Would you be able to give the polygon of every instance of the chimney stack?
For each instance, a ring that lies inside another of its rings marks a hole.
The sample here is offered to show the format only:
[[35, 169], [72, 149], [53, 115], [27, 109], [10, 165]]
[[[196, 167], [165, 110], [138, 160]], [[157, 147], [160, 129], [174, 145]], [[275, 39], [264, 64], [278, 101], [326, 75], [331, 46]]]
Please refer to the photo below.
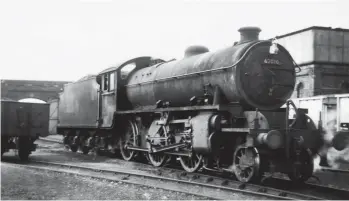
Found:
[[262, 30], [258, 27], [243, 27], [238, 30], [240, 33], [240, 41], [238, 42], [239, 44], [244, 43], [250, 41], [259, 40], [259, 34], [261, 31]]

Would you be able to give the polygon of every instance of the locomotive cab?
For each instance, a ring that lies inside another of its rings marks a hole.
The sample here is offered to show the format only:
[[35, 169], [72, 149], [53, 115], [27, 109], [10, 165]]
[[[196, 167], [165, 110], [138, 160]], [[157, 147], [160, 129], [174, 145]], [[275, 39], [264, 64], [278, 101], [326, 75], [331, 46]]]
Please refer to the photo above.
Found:
[[115, 69], [115, 67], [113, 67], [105, 70], [100, 73], [99, 74], [96, 78], [97, 84], [98, 82], [100, 87], [99, 92], [99, 123], [101, 128], [109, 128], [113, 126], [114, 115], [115, 109], [116, 111], [117, 95], [116, 91], [117, 85], [117, 77], [118, 73]]
[[118, 65], [114, 67], [109, 68], [99, 73], [96, 78], [97, 83], [99, 83], [100, 87], [99, 102], [100, 128], [112, 128], [115, 120], [115, 111], [128, 109], [132, 106], [126, 97], [125, 86], [128, 80], [129, 76], [133, 74], [137, 70], [153, 65], [157, 62], [164, 62], [160, 59], [154, 59], [150, 57], [139, 57], [127, 61]]

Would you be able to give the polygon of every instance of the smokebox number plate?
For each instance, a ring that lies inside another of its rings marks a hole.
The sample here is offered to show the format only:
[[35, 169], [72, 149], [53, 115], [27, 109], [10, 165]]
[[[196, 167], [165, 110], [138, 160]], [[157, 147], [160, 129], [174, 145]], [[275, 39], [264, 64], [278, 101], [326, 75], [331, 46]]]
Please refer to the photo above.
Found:
[[267, 58], [263, 60], [265, 61], [262, 63], [266, 64], [281, 65], [283, 64], [278, 60], [276, 59], [271, 59]]

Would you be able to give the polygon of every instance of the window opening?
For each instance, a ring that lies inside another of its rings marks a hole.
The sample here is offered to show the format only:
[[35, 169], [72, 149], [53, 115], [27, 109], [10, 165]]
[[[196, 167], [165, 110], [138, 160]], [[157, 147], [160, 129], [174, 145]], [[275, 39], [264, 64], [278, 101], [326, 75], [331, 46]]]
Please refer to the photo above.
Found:
[[108, 78], [110, 78], [109, 85], [109, 91], [111, 91], [115, 89], [115, 72], [111, 72], [113, 73], [110, 73], [110, 77]]
[[135, 69], [136, 65], [135, 63], [131, 63], [129, 64], [128, 64], [123, 67], [122, 66], [121, 73], [121, 79], [123, 79], [123, 80], [127, 78], [130, 73]]
[[104, 91], [108, 91], [109, 82], [108, 78], [108, 74], [106, 74], [102, 77], [104, 77], [104, 84], [103, 89]]
[[304, 86], [302, 82], [300, 82], [297, 86], [297, 98], [305, 97], [304, 96]]

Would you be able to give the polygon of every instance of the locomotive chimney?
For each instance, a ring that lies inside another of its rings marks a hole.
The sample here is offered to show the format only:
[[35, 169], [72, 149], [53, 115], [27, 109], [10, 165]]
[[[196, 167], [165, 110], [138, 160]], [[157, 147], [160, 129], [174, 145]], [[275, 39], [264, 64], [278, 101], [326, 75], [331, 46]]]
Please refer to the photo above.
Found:
[[262, 30], [258, 27], [243, 27], [238, 30], [240, 33], [240, 42], [239, 40], [238, 44], [244, 43], [249, 41], [258, 40], [259, 40], [259, 34], [261, 31]]

